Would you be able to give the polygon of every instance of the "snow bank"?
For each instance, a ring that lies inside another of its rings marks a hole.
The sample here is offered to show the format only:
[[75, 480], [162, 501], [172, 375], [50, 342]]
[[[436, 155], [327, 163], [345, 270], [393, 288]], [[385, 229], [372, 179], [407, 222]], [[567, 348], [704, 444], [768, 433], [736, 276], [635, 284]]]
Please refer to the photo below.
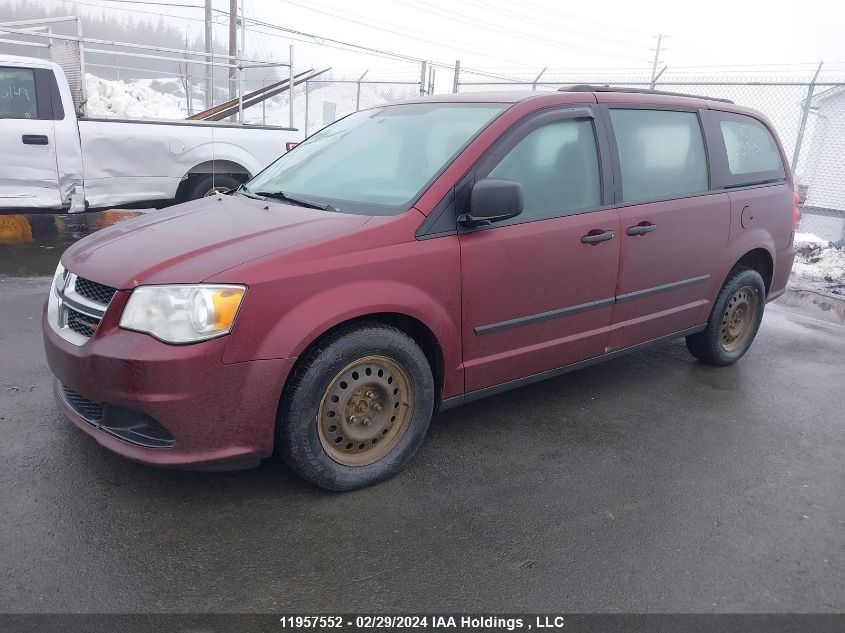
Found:
[[88, 97], [86, 111], [88, 116], [109, 116], [126, 118], [184, 119], [188, 115], [184, 96], [163, 93], [139, 82], [126, 83], [122, 81], [106, 80], [90, 74], [86, 74], [86, 89]]
[[833, 284], [845, 284], [845, 244], [838, 242], [834, 244], [813, 234], [803, 233], [796, 233], [794, 242], [796, 252], [796, 256], [792, 271], [793, 275], [812, 281]]

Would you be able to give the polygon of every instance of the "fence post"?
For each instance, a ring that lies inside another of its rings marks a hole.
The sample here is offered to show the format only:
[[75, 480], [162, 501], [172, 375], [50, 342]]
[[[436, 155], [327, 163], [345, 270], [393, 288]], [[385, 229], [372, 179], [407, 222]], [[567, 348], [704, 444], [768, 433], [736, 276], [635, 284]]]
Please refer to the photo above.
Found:
[[456, 60], [455, 65], [454, 73], [453, 88], [453, 93], [457, 93], [459, 90], [459, 84], [460, 64], [460, 60]]
[[78, 13], [75, 17], [77, 27], [77, 31], [80, 63], [80, 106], [79, 104], [80, 114], [84, 114], [85, 110], [85, 105], [87, 101], [86, 76], [85, 61], [85, 56], [83, 38], [83, 33], [81, 16]]
[[801, 147], [808, 117], [810, 109], [816, 81], [822, 68], [823, 62], [820, 63], [809, 85], [797, 137], [791, 164], [791, 170], [794, 176], [800, 154]]
[[545, 66], [536, 77], [532, 83], [532, 91], [536, 91], [537, 87], [537, 85], [540, 79], [546, 71], [547, 69]]
[[367, 68], [357, 81], [356, 96], [356, 112], [360, 110], [361, 83], [364, 78], [368, 72]]
[[304, 83], [305, 89], [305, 103], [304, 132], [304, 137], [308, 137], [308, 129], [309, 107], [309, 82], [307, 79]]
[[186, 102], [188, 117], [193, 116], [192, 89], [192, 79], [187, 63], [186, 66]]
[[650, 90], [655, 90], [655, 87], [657, 82], [664, 72], [667, 70], [668, 66], [664, 64], [664, 66], [654, 77], [651, 81], [650, 86]]
[[289, 88], [289, 127], [294, 129], [294, 95], [295, 81], [294, 58], [294, 47], [291, 43], [289, 46], [289, 69], [290, 73]]
[[422, 60], [421, 65], [420, 88], [420, 96], [424, 96], [426, 93], [426, 84], [427, 62]]
[[244, 90], [244, 60], [246, 56], [245, 41], [246, 32], [245, 17], [245, 0], [241, 0], [240, 9], [240, 44], [238, 66], [238, 93], [239, 107], [238, 122], [243, 125], [244, 121], [243, 94]]

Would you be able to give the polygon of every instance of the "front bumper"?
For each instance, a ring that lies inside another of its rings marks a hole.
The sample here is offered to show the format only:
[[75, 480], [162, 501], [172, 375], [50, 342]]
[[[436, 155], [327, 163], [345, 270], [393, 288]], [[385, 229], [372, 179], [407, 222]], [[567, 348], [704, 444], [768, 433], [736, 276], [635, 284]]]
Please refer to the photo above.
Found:
[[57, 383], [55, 395], [58, 406], [71, 421], [105, 447], [135, 461], [158, 466], [194, 468], [215, 467], [238, 467], [267, 457], [272, 453], [276, 415], [281, 390], [294, 359], [259, 360], [225, 365], [222, 360], [228, 337], [182, 346], [167, 345], [147, 335], [119, 329], [116, 324], [127, 296], [116, 296], [93, 337], [79, 347], [61, 338], [49, 324], [45, 312], [42, 321], [47, 361], [58, 382], [88, 400], [114, 410], [134, 412], [138, 419], [151, 419], [173, 440], [159, 447], [151, 447], [142, 440], [127, 441], [135, 436], [128, 434], [123, 437], [84, 416], [69, 402], [64, 389]]

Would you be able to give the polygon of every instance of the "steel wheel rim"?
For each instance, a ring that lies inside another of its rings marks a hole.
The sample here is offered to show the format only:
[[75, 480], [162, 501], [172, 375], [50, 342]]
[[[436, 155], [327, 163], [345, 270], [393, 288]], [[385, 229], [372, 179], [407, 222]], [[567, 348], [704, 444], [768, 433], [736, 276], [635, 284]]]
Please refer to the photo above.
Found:
[[752, 286], [742, 286], [729, 300], [722, 319], [720, 334], [722, 347], [727, 352], [734, 352], [746, 344], [752, 333], [759, 305], [758, 295]]
[[372, 355], [354, 361], [339, 371], [326, 388], [317, 413], [317, 423], [320, 442], [327, 455], [338, 464], [349, 466], [363, 466], [375, 463], [389, 454], [407, 432], [414, 409], [415, 399], [412, 384], [408, 373], [395, 361], [383, 355]]
[[216, 186], [218, 187], [213, 187], [202, 197], [209, 197], [214, 196], [220, 194], [225, 194], [231, 191], [231, 188], [222, 186]]

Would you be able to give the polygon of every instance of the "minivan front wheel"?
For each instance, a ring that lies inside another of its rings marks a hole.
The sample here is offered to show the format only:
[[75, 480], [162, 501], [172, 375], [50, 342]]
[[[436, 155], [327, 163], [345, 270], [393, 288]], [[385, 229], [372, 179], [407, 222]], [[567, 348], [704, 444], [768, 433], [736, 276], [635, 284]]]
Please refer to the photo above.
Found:
[[765, 302], [766, 292], [764, 282], [760, 274], [755, 270], [745, 266], [737, 266], [732, 270], [715, 301], [706, 329], [686, 338], [687, 347], [691, 354], [703, 363], [720, 366], [732, 364], [741, 358], [751, 346], [761, 323]]
[[379, 323], [367, 323], [343, 328], [329, 335], [313, 347], [298, 364], [282, 398], [277, 427], [277, 446], [287, 465], [315, 486], [331, 490], [350, 490], [374, 484], [395, 474], [410, 460], [426, 434], [434, 407], [434, 381], [426, 356], [413, 340], [398, 329]]

